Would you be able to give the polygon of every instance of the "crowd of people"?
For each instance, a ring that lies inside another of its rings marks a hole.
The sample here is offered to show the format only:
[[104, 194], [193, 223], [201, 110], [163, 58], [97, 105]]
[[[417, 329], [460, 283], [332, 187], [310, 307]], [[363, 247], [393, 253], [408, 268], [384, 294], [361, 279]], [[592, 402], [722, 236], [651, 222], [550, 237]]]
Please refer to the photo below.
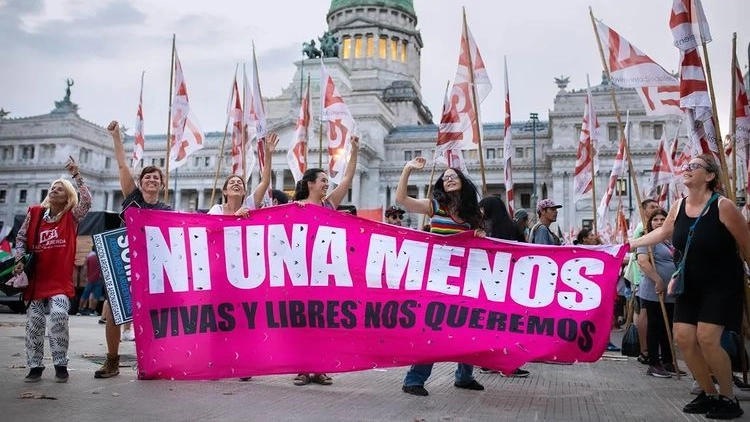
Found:
[[[732, 371], [728, 355], [721, 347], [722, 333], [728, 329], [738, 331], [743, 311], [745, 270], [741, 256], [750, 257], [750, 231], [736, 204], [720, 194], [719, 167], [711, 156], [694, 157], [683, 169], [687, 196], [666, 210], [650, 199], [642, 203], [645, 224], [638, 226], [629, 242], [633, 253], [622, 273], [634, 293], [632, 301], [641, 340], [641, 355], [637, 359], [647, 365], [646, 375], [662, 378], [686, 374], [678, 368], [670, 333], [696, 382], [697, 397], [684, 406], [683, 412], [705, 414], [710, 418], [734, 418], [743, 414], [733, 390]], [[77, 186], [64, 179], [54, 180], [42, 204], [31, 206], [17, 236], [15, 274], [24, 271], [24, 253], [33, 251], [35, 264], [24, 296], [29, 301], [26, 332], [27, 382], [40, 381], [44, 369], [43, 360], [46, 314], [50, 314], [49, 340], [57, 383], [68, 381], [68, 306], [75, 292], [64, 268], [74, 266], [76, 228], [91, 206], [91, 195], [72, 157], [65, 165]], [[405, 164], [396, 191], [396, 205], [385, 210], [385, 223], [402, 226], [406, 212], [426, 215], [430, 219], [423, 229], [443, 236], [471, 230], [477, 236], [546, 245], [562, 245], [564, 240], [550, 228], [562, 206], [551, 199], [541, 199], [536, 205], [536, 222], [531, 226], [529, 212], [520, 208], [512, 216], [502, 198], [492, 195], [481, 198], [474, 183], [459, 169], [447, 168], [439, 175], [428, 198], [414, 198], [407, 195], [410, 174], [425, 168], [426, 158], [417, 157]], [[207, 213], [245, 217], [259, 207], [286, 203], [290, 200], [282, 190], [269, 191], [271, 160], [279, 139], [273, 132], [264, 139], [265, 161], [260, 182], [250, 196], [244, 178], [230, 175], [222, 186], [222, 203], [213, 206]], [[172, 207], [158, 199], [165, 181], [161, 168], [146, 165], [136, 179], [127, 162], [118, 124], [115, 120], [107, 128], [112, 136], [123, 197], [122, 212], [131, 206], [169, 211]], [[296, 185], [292, 200], [302, 206], [319, 206], [336, 211], [346, 196], [356, 170], [359, 140], [353, 136], [351, 155], [342, 181], [329, 193], [329, 178], [323, 169], [309, 168]], [[95, 378], [109, 378], [119, 374], [119, 343], [124, 337], [114, 321], [108, 300], [102, 306], [107, 351], [105, 363], [94, 373]], [[93, 314], [102, 295], [102, 279], [94, 250], [87, 256], [87, 285], [80, 301], [81, 314]], [[414, 364], [406, 371], [402, 391], [415, 396], [428, 396], [425, 386], [434, 364]], [[457, 363], [454, 387], [479, 391], [485, 388], [473, 377], [474, 369], [470, 363]], [[331, 385], [333, 381], [328, 374], [299, 372], [292, 382], [296, 385], [316, 384]], [[595, 231], [583, 228], [572, 243], [585, 247], [602, 244]], [[507, 374], [483, 367], [482, 372], [512, 377], [528, 377], [530, 372], [520, 368]], [[61, 241], [49, 243], [39, 234], [54, 230]], [[678, 267], [684, 272], [684, 286], [678, 287], [673, 275]], [[620, 350], [610, 342], [608, 351]], [[685, 252], [684, 266], [678, 265]]]

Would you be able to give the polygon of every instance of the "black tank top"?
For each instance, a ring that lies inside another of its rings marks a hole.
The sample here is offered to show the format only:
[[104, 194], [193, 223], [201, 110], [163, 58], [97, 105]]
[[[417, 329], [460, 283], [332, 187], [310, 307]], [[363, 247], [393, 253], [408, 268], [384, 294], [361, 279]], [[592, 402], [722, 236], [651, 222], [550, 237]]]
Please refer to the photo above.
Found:
[[[707, 292], [717, 289], [725, 289], [742, 291], [743, 266], [738, 254], [735, 239], [719, 218], [718, 199], [709, 206], [708, 211], [700, 220], [696, 226], [685, 263], [685, 278], [686, 292], [690, 289], [694, 291]], [[679, 260], [684, 252], [689, 229], [696, 220], [688, 216], [685, 211], [685, 198], [681, 203], [674, 227], [672, 241], [679, 254], [675, 254], [675, 265], [679, 264]]]

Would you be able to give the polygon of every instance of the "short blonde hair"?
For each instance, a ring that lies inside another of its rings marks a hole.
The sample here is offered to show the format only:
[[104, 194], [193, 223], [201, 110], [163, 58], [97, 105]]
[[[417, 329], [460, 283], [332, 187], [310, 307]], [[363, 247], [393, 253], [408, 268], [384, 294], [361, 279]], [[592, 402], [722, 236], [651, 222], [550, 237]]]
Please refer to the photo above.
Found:
[[[56, 183], [60, 183], [65, 191], [67, 196], [66, 204], [64, 208], [60, 214], [64, 213], [68, 211], [77, 206], [79, 201], [78, 194], [75, 188], [70, 181], [63, 179], [57, 179], [51, 183], [50, 188], [50, 192]], [[45, 198], [41, 204], [41, 206], [45, 208], [49, 208], [49, 194]]]

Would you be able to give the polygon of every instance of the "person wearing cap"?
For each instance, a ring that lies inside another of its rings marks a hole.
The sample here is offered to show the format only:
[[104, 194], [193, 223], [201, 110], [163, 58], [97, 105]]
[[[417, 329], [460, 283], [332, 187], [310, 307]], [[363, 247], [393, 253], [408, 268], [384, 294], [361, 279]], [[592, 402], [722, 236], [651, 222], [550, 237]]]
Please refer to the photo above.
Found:
[[392, 225], [401, 226], [403, 225], [403, 217], [406, 211], [402, 209], [395, 205], [389, 207], [385, 212], [385, 222]]
[[513, 218], [514, 222], [518, 225], [521, 231], [523, 232], [526, 242], [529, 242], [529, 221], [530, 219], [528, 211], [524, 209], [520, 209], [515, 212]]
[[549, 227], [551, 224], [557, 220], [558, 210], [562, 205], [556, 204], [552, 199], [543, 199], [538, 202], [536, 210], [538, 218], [538, 222], [532, 228], [529, 235], [529, 242], [536, 244], [557, 245], [561, 245], [560, 238], [553, 233]]

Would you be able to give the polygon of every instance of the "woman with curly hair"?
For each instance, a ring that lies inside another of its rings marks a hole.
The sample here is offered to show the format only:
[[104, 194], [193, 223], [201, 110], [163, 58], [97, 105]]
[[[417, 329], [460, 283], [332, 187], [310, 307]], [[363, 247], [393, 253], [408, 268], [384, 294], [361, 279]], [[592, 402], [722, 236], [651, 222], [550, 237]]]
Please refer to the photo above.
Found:
[[[476, 187], [460, 170], [453, 168], [446, 169], [438, 179], [433, 188], [432, 198], [415, 199], [407, 195], [408, 180], [412, 170], [420, 170], [425, 167], [426, 159], [422, 157], [418, 157], [406, 163], [402, 172], [396, 193], [396, 199], [408, 212], [425, 214], [430, 217], [430, 232], [444, 235], [457, 233], [469, 230], [484, 234], [480, 227], [481, 215]], [[402, 390], [406, 393], [418, 396], [428, 396], [428, 391], [424, 388], [424, 384], [430, 375], [434, 364], [416, 364], [411, 366], [405, 377]], [[473, 378], [473, 365], [459, 363], [455, 375], [454, 387], [472, 390], [484, 390], [483, 386]]]

